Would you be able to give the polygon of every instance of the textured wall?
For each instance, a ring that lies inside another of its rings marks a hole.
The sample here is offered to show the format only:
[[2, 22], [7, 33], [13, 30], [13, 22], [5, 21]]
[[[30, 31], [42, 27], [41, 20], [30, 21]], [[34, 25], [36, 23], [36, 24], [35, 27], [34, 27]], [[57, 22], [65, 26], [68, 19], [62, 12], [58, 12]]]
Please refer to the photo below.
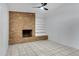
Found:
[[[35, 14], [34, 13], [30, 13], [20, 12], [10, 12], [10, 43], [21, 42], [28, 41], [32, 39], [33, 41], [33, 37], [35, 36]], [[25, 37], [27, 38], [23, 37], [22, 32], [22, 30], [24, 30], [25, 29], [32, 29], [32, 37]]]
[[38, 18], [36, 21], [36, 26], [35, 24], [36, 28], [36, 36], [40, 36], [47, 35], [46, 31], [45, 20], [46, 19], [42, 19]]

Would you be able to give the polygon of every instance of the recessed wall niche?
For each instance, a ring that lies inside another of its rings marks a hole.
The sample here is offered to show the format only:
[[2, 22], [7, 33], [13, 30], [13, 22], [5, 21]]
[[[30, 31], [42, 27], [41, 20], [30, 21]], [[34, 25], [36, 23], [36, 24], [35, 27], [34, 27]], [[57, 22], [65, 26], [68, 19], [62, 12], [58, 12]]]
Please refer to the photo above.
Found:
[[24, 29], [26, 30], [22, 30], [22, 34], [23, 38], [30, 37], [32, 37], [32, 29]]

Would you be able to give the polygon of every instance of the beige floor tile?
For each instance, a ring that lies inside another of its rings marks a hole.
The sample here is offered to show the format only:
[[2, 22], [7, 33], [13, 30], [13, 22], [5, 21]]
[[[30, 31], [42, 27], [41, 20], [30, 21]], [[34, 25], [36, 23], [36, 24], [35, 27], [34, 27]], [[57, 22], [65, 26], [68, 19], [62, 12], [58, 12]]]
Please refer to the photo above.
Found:
[[79, 50], [74, 48], [69, 47], [59, 44], [55, 42], [52, 42], [48, 40], [42, 40], [33, 42], [18, 44], [12, 45], [10, 45], [7, 53], [7, 56], [79, 56]]

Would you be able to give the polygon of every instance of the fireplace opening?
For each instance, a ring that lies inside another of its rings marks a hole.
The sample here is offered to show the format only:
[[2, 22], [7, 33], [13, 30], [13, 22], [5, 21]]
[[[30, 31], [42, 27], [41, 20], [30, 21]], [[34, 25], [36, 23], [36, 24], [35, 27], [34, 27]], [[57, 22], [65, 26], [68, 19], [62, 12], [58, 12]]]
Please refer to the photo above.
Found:
[[23, 30], [22, 33], [23, 37], [32, 37], [32, 30], [31, 29], [29, 30]]

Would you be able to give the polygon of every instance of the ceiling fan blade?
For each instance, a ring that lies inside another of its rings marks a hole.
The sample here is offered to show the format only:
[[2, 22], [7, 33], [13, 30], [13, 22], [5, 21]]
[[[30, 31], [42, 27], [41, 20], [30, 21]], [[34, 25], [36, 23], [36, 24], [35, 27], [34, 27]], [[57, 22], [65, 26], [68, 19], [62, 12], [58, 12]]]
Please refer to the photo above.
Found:
[[41, 2], [42, 6], [46, 6], [48, 4], [46, 3], [42, 3]]
[[37, 7], [32, 7], [35, 8], [41, 8], [41, 6]]
[[49, 10], [43, 6], [46, 6], [48, 4], [46, 3], [40, 3], [43, 5], [36, 7], [32, 7], [35, 8], [40, 8], [45, 10]]
[[44, 8], [44, 10], [49, 10], [46, 8]]

